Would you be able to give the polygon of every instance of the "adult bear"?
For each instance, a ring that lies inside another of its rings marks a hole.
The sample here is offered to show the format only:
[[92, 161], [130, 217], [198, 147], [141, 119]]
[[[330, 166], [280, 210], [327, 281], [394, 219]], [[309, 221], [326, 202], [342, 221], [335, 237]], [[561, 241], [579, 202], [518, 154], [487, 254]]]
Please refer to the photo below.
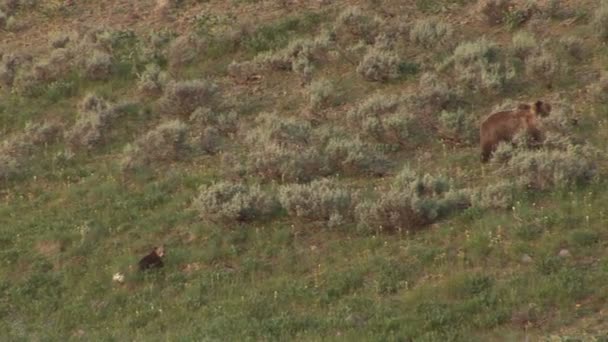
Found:
[[490, 115], [480, 124], [480, 136], [481, 156], [482, 162], [487, 162], [494, 151], [501, 141], [511, 142], [517, 133], [524, 130], [528, 133], [535, 142], [540, 142], [542, 139], [542, 133], [539, 127], [539, 122], [538, 117], [545, 117], [549, 115], [551, 111], [551, 105], [540, 100], [531, 105], [527, 104], [521, 104], [514, 110], [497, 112]]

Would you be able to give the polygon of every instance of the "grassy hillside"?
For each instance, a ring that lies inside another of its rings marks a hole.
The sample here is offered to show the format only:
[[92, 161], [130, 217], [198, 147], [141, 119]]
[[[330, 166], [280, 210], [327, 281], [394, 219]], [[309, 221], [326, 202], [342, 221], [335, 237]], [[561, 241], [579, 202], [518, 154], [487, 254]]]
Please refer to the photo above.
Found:
[[[76, 1], [1, 0], [0, 5], [0, 180], [0, 330], [4, 340], [256, 340], [505, 341], [604, 341], [608, 335], [608, 231], [605, 224], [608, 97], [608, 4], [600, 1], [384, 0], [264, 1], [260, 0]], [[552, 103], [552, 114], [541, 121], [546, 141], [532, 149], [523, 134], [514, 145], [502, 144], [488, 164], [480, 164], [478, 126], [488, 113], [539, 100]], [[137, 261], [160, 243], [166, 246], [165, 268], [149, 272], [137, 272]], [[124, 282], [112, 281], [116, 272], [125, 274]]]

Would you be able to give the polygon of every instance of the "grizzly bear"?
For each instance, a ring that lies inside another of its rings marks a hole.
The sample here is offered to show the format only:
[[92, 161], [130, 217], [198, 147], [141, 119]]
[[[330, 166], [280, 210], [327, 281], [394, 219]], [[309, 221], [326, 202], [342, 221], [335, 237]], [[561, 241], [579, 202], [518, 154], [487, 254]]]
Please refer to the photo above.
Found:
[[152, 268], [156, 268], [163, 267], [163, 263], [162, 259], [165, 255], [165, 250], [164, 246], [159, 246], [161, 247], [156, 247], [147, 255], [142, 258], [139, 262], [139, 267], [141, 271], [143, 271]]
[[524, 129], [536, 143], [542, 141], [542, 133], [539, 127], [538, 117], [545, 117], [549, 115], [551, 111], [551, 105], [540, 100], [531, 105], [527, 104], [521, 104], [514, 110], [497, 112], [490, 115], [480, 124], [480, 135], [481, 157], [482, 162], [487, 162], [498, 145], [502, 141], [511, 142], [516, 134]]

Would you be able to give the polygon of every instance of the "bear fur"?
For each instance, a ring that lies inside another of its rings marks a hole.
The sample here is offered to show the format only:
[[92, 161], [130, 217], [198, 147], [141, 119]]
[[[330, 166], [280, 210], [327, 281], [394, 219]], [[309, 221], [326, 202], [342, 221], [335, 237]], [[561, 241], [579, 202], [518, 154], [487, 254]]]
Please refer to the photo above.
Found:
[[539, 117], [545, 117], [549, 115], [551, 111], [551, 105], [540, 100], [531, 105], [527, 104], [521, 104], [514, 110], [496, 112], [488, 116], [480, 125], [480, 135], [481, 157], [482, 162], [487, 162], [498, 145], [501, 141], [508, 142], [512, 142], [516, 134], [523, 130], [525, 130], [535, 142], [542, 142], [543, 136], [539, 122]]

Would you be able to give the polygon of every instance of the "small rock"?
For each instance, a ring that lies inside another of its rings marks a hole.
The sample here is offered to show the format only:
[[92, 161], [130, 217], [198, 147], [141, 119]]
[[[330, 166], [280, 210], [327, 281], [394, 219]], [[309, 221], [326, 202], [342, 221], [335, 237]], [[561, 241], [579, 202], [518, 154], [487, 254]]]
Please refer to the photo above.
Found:
[[571, 252], [570, 254], [569, 250], [565, 249], [561, 249], [558, 254], [558, 256], [564, 258], [571, 257]]
[[118, 272], [114, 274], [112, 279], [113, 279], [114, 282], [117, 282], [122, 284], [124, 281], [124, 274]]
[[521, 258], [521, 262], [525, 263], [528, 264], [526, 263], [531, 263], [533, 261], [532, 257], [527, 254], [524, 254]]

